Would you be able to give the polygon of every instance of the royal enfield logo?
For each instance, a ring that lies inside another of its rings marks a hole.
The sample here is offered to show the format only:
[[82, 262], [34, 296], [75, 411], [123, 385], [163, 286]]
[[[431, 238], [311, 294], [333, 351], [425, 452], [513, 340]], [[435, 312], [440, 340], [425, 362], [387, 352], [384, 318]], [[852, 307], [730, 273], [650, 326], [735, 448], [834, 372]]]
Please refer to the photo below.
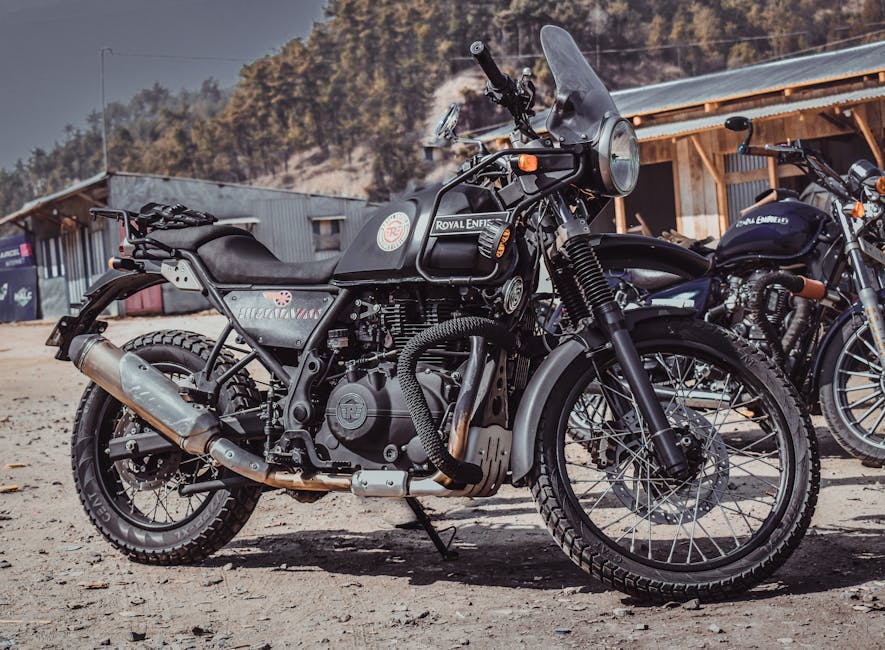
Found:
[[368, 413], [367, 405], [364, 399], [359, 395], [355, 393], [346, 393], [339, 401], [336, 408], [337, 417], [342, 427], [348, 430], [353, 430], [359, 428], [366, 421]]
[[734, 225], [735, 228], [739, 228], [752, 225], [764, 225], [768, 224], [779, 225], [788, 225], [789, 221], [787, 217], [772, 215], [759, 215], [761, 216], [747, 217], [737, 221]]
[[401, 247], [405, 242], [408, 236], [410, 228], [410, 221], [408, 215], [404, 212], [397, 212], [388, 216], [382, 223], [377, 233], [376, 241], [379, 248], [386, 252], [391, 252]]
[[278, 291], [276, 292], [264, 292], [263, 294], [265, 298], [272, 300], [279, 307], [285, 307], [289, 305], [292, 299], [292, 293], [288, 291]]
[[435, 218], [431, 232], [431, 236], [452, 236], [474, 234], [481, 233], [489, 222], [497, 220], [503, 220], [508, 217], [508, 213], [504, 212], [498, 213], [479, 213], [471, 215], [440, 215]]
[[33, 297], [33, 292], [29, 289], [25, 287], [21, 287], [13, 296], [14, 301], [21, 307], [27, 306], [31, 301]]

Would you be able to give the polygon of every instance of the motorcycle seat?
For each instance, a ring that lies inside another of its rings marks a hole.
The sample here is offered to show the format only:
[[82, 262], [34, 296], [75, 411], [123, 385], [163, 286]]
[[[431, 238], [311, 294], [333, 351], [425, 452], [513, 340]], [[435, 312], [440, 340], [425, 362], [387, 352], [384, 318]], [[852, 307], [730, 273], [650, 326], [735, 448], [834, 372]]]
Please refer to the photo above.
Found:
[[230, 226], [201, 226], [190, 228], [172, 229], [152, 232], [150, 237], [172, 248], [195, 251], [213, 278], [218, 282], [236, 284], [266, 284], [275, 285], [284, 284], [301, 285], [324, 284], [330, 280], [339, 260], [338, 256], [317, 261], [295, 262], [283, 262], [246, 230]]

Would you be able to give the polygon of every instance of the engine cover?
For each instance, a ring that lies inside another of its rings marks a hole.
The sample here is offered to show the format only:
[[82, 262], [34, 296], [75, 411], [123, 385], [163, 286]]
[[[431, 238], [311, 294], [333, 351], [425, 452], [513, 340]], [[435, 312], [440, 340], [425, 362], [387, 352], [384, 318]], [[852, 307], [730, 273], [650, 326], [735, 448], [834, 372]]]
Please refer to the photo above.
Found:
[[[325, 412], [325, 423], [317, 437], [317, 442], [327, 448], [332, 460], [349, 462], [368, 468], [385, 465], [410, 467], [413, 462], [419, 464], [427, 459], [415, 455], [415, 445], [408, 445], [416, 436], [416, 431], [403, 396], [399, 381], [395, 374], [395, 364], [389, 363], [368, 371], [353, 371], [340, 381], [330, 393]], [[444, 396], [446, 385], [444, 378], [436, 372], [424, 372], [419, 365], [418, 379], [423, 388], [431, 413], [438, 422], [443, 416], [446, 404]]]

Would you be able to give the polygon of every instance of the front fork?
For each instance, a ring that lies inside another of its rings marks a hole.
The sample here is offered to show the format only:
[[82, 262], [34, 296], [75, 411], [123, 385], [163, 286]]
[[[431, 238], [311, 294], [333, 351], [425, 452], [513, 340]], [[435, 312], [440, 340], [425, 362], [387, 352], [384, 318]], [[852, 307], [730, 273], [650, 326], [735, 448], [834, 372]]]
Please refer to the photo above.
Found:
[[559, 225], [557, 239], [568, 258], [568, 264], [585, 302], [597, 325], [612, 345], [617, 359], [637, 404], [640, 413], [649, 427], [654, 454], [667, 476], [678, 478], [684, 475], [689, 468], [684, 449], [677, 443], [677, 435], [671, 426], [661, 404], [658, 399], [627, 327], [623, 311], [614, 298], [589, 239], [589, 227], [585, 221], [576, 217], [560, 196], [555, 204]]
[[866, 264], [861, 246], [857, 236], [855, 225], [862, 225], [862, 221], [850, 218], [845, 213], [843, 207], [839, 202], [835, 202], [834, 209], [836, 218], [842, 230], [845, 241], [845, 250], [851, 266], [854, 282], [858, 292], [859, 300], [863, 308], [881, 365], [885, 368], [885, 323], [883, 319], [878, 292], [878, 281], [874, 280]]

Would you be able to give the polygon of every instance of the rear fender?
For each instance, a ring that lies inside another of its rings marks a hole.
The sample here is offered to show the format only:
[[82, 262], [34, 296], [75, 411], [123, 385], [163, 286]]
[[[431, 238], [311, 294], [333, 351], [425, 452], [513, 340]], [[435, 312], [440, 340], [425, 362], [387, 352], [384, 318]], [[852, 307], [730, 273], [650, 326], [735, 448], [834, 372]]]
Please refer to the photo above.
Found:
[[[589, 353], [605, 344], [606, 340], [600, 332], [588, 327], [577, 335], [571, 337], [558, 346], [546, 357], [532, 377], [522, 397], [514, 420], [511, 459], [512, 482], [516, 484], [527, 476], [534, 464], [534, 447], [543, 409], [556, 387], [558, 378], [577, 364], [584, 363]], [[696, 317], [695, 310], [665, 306], [652, 306], [628, 310], [624, 313], [628, 328], [632, 330], [637, 323], [648, 320], [672, 317]]]
[[70, 343], [74, 337], [83, 334], [104, 332], [108, 323], [96, 319], [113, 300], [125, 299], [143, 289], [168, 281], [159, 271], [159, 266], [151, 263], [144, 263], [144, 270], [130, 271], [109, 270], [90, 286], [84, 296], [84, 301], [77, 316], [64, 316], [57, 323], [46, 343], [47, 346], [60, 347], [55, 359], [70, 361], [68, 354]]

